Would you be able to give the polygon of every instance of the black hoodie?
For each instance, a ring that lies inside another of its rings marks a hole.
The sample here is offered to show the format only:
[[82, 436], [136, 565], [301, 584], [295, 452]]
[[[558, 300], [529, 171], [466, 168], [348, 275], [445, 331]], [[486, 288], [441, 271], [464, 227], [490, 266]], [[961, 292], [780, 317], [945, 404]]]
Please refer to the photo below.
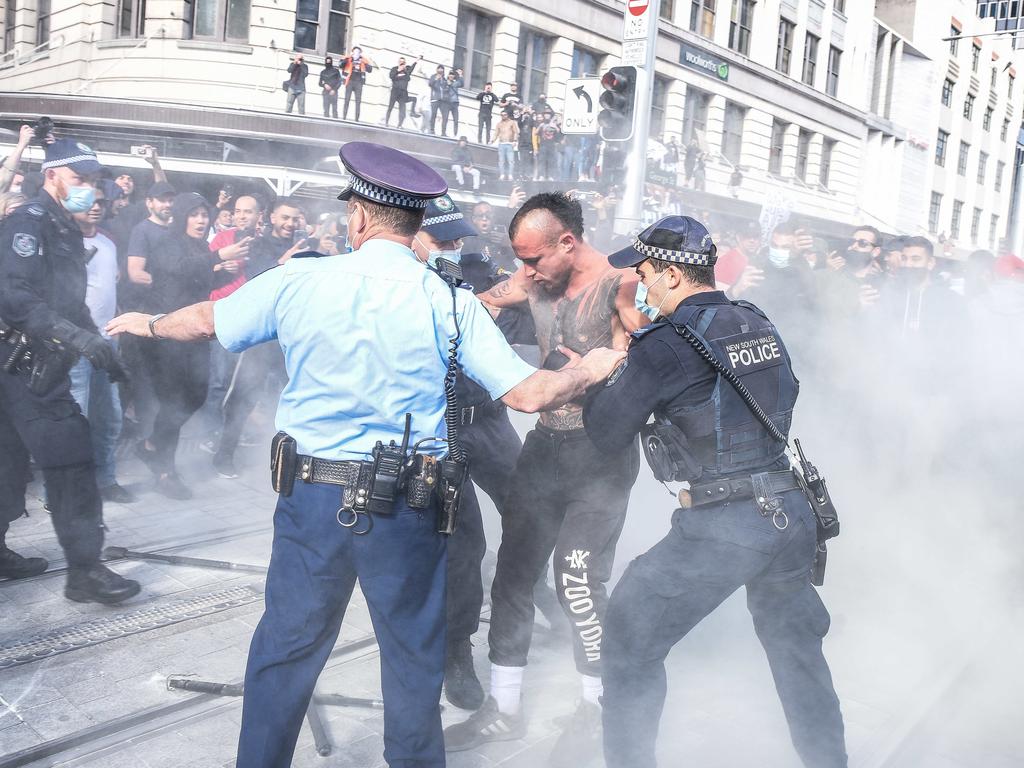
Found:
[[213, 267], [217, 260], [217, 255], [211, 253], [205, 237], [193, 238], [186, 235], [185, 230], [188, 216], [201, 206], [210, 210], [209, 203], [198, 193], [183, 193], [176, 196], [171, 209], [172, 220], [167, 234], [157, 245], [147, 259], [146, 267], [153, 280], [148, 297], [148, 311], [156, 313], [167, 313], [195, 303], [207, 300], [213, 284]]

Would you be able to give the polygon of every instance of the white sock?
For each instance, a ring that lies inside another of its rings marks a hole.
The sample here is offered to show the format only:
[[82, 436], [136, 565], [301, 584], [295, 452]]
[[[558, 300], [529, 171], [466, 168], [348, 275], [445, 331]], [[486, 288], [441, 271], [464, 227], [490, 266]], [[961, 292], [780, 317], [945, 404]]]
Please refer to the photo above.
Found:
[[583, 700], [594, 704], [600, 706], [600, 698], [603, 694], [603, 689], [602, 678], [584, 674], [581, 675], [582, 685], [582, 696]]
[[498, 706], [498, 710], [502, 713], [512, 715], [518, 714], [520, 707], [521, 690], [525, 667], [514, 667], [491, 664], [491, 673], [490, 691]]

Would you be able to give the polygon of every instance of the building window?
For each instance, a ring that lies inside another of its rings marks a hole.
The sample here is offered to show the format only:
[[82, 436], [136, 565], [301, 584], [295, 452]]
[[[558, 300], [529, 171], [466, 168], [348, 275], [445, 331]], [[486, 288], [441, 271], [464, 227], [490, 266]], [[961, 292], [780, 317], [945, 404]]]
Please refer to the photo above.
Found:
[[772, 126], [770, 145], [769, 168], [769, 172], [777, 176], [781, 176], [783, 159], [785, 144], [785, 135], [789, 124], [774, 118]]
[[971, 225], [970, 238], [972, 243], [977, 243], [979, 234], [981, 217], [982, 215], [982, 209], [978, 208], [974, 208], [973, 211]]
[[958, 54], [959, 41], [958, 37], [960, 34], [960, 30], [955, 26], [951, 26], [950, 31], [950, 37], [954, 38], [950, 42], [950, 55], [954, 57]]
[[995, 91], [997, 84], [997, 79], [998, 71], [996, 67], [992, 67], [990, 75], [990, 90]]
[[963, 117], [969, 120], [972, 119], [975, 96], [972, 94], [967, 94], [964, 102], [963, 113]]
[[688, 87], [685, 98], [682, 137], [684, 145], [688, 145], [693, 140], [698, 139], [704, 135], [707, 127], [708, 113], [711, 95], [692, 87]]
[[928, 226], [929, 232], [933, 233], [937, 232], [938, 228], [941, 207], [942, 195], [937, 192], [932, 192], [929, 210]]
[[525, 103], [529, 103], [541, 95], [546, 93], [551, 43], [551, 38], [533, 30], [521, 27], [517, 65], [517, 80], [520, 85], [519, 90]]
[[834, 10], [837, 12], [845, 15], [846, 0], [835, 0], [834, 5]]
[[815, 81], [816, 67], [818, 52], [819, 37], [807, 32], [805, 43], [803, 62], [802, 81], [806, 84], [813, 86]]
[[795, 28], [795, 24], [783, 18], [780, 18], [778, 33], [778, 45], [776, 63], [776, 70], [788, 76], [790, 73]]
[[716, 7], [717, 0], [691, 0], [691, 5], [689, 30], [710, 39], [714, 37], [714, 30]]
[[997, 168], [994, 185], [995, 192], [1000, 192], [1002, 187], [1002, 181], [1006, 163], [1001, 161], [997, 162]]
[[653, 87], [649, 126], [649, 135], [656, 138], [663, 136], [664, 130], [667, 100], [671, 82], [670, 79], [655, 75]]
[[662, 0], [659, 11], [660, 18], [672, 22], [674, 17], [674, 10], [675, 0]]
[[3, 52], [9, 52], [13, 50], [14, 42], [15, 16], [16, 9], [14, 0], [9, 0], [5, 3], [4, 22], [4, 28], [3, 35], [4, 39]]
[[1013, 93], [1015, 78], [1013, 74], [1008, 74], [1008, 83], [1007, 98], [1012, 101], [1013, 97]]
[[457, 25], [453, 64], [456, 69], [462, 69], [464, 82], [471, 88], [481, 90], [490, 77], [491, 63], [493, 48], [494, 22], [493, 18], [466, 7], [460, 5]]
[[980, 61], [981, 49], [976, 43], [972, 47], [972, 72], [978, 73]]
[[[116, 22], [116, 36], [122, 38], [140, 38], [144, 36], [145, 11], [146, 4], [144, 0], [121, 0], [118, 4]], [[8, 6], [13, 8], [14, 3], [9, 1]]]
[[952, 211], [952, 215], [950, 227], [950, 236], [953, 238], [959, 238], [962, 210], [964, 204], [963, 201], [954, 200]]
[[995, 251], [997, 244], [996, 239], [999, 220], [999, 216], [993, 213], [990, 220], [989, 241], [991, 249]]
[[298, 0], [295, 29], [295, 49], [312, 51], [321, 54], [341, 54], [347, 51], [347, 33], [350, 22], [351, 10], [350, 0]]
[[[37, 0], [36, 35], [36, 45], [41, 46], [49, 42], [50, 31], [51, 4], [50, 0]], [[14, 5], [13, 0], [7, 0], [7, 5]]]
[[744, 125], [746, 110], [743, 106], [730, 102], [726, 102], [721, 145], [721, 154], [734, 166], [739, 165], [741, 158]]
[[733, 0], [733, 5], [729, 37], [729, 47], [745, 56], [749, 56], [751, 33], [755, 8], [755, 0]]
[[983, 152], [979, 152], [979, 162], [977, 178], [977, 184], [984, 184], [987, 168], [988, 154], [982, 151]]
[[940, 129], [938, 132], [935, 153], [935, 162], [937, 166], [945, 167], [946, 151], [949, 133]]
[[827, 138], [823, 140], [819, 170], [819, 183], [822, 187], [827, 189], [829, 187], [831, 164], [832, 157], [836, 142]]
[[828, 67], [826, 85], [826, 93], [830, 96], [837, 97], [842, 51], [834, 46], [830, 46], [829, 50]]
[[599, 61], [599, 54], [577, 45], [574, 45], [571, 73], [572, 77], [576, 78], [596, 75], [598, 73]]
[[951, 106], [952, 96], [954, 84], [952, 80], [946, 79], [943, 85], [941, 100], [944, 106]]
[[1008, 132], [1010, 124], [1010, 120], [1004, 120], [1002, 126], [1000, 136], [1001, 141], [1006, 141], [1008, 136]]
[[961, 141], [958, 160], [957, 173], [961, 176], [966, 176], [967, 165], [970, 146], [967, 142]]
[[983, 129], [986, 131], [990, 131], [991, 127], [991, 123], [993, 115], [993, 109], [990, 107], [986, 107], [983, 118]]
[[811, 132], [800, 129], [798, 135], [795, 169], [795, 176], [801, 181], [806, 181], [807, 168], [809, 160], [810, 146], [812, 136]]

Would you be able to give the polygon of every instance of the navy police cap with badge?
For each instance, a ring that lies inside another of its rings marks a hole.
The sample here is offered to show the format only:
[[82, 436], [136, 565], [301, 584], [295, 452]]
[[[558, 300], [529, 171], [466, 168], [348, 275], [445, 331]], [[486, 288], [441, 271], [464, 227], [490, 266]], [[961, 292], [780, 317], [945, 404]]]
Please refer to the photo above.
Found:
[[448, 185], [439, 173], [424, 163], [401, 151], [385, 146], [368, 142], [349, 142], [340, 148], [339, 157], [350, 175], [349, 183], [337, 198], [346, 201], [354, 194], [373, 202], [393, 207], [415, 210], [426, 209], [431, 200], [447, 193]]
[[95, 152], [85, 144], [77, 142], [72, 139], [59, 139], [45, 146], [45, 159], [41, 166], [43, 170], [60, 167], [68, 167], [76, 173], [82, 176], [88, 176], [100, 172], [101, 166], [97, 159]]
[[467, 237], [476, 236], [480, 233], [467, 221], [459, 208], [449, 195], [445, 194], [428, 202], [425, 211], [421, 227], [439, 242], [452, 241]]
[[713, 266], [717, 259], [717, 248], [705, 226], [690, 216], [673, 215], [662, 218], [641, 232], [631, 245], [612, 254], [607, 258], [611, 265], [618, 268], [634, 267], [650, 258], [672, 263], [699, 266]]

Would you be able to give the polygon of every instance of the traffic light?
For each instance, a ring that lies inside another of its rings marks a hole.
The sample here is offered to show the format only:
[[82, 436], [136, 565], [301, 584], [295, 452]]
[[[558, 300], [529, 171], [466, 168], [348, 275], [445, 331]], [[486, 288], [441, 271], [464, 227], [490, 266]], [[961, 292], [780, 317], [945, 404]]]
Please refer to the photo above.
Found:
[[607, 71], [600, 80], [604, 91], [599, 99], [599, 104], [602, 108], [597, 117], [602, 138], [607, 141], [627, 141], [632, 137], [634, 129], [634, 119], [637, 85], [637, 68], [632, 66], [616, 66]]

